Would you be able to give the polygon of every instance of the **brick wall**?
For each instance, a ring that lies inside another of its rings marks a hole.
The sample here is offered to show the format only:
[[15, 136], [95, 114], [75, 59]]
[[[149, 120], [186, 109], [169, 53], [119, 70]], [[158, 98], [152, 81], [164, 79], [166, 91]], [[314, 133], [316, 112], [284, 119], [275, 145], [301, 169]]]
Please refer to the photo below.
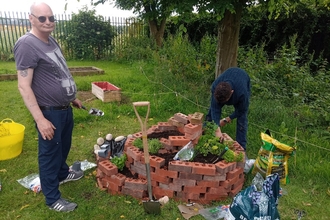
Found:
[[[221, 161], [214, 164], [195, 162], [171, 161], [165, 167], [165, 159], [154, 155], [150, 155], [150, 169], [151, 175], [153, 196], [158, 199], [164, 196], [178, 200], [188, 202], [199, 202], [203, 201], [204, 205], [212, 202], [226, 199], [234, 196], [241, 190], [244, 183], [244, 173], [243, 175], [244, 162], [238, 162], [228, 163]], [[97, 157], [97, 182], [100, 189], [105, 190], [112, 195], [121, 194], [130, 195], [138, 199], [147, 199], [148, 195], [147, 188], [146, 173], [146, 169], [143, 152], [133, 145], [134, 140], [141, 137], [141, 132], [137, 132], [133, 137], [126, 140], [124, 150], [127, 156], [126, 166], [136, 178], [127, 177], [120, 173], [115, 165], [111, 163], [108, 159]], [[163, 146], [160, 153], [177, 152], [192, 139], [196, 143], [202, 134], [203, 113], [195, 113], [187, 116], [181, 113], [177, 113], [166, 122], [160, 122], [148, 129], [148, 135], [158, 132], [172, 130], [176, 130], [182, 132], [182, 136], [170, 136], [167, 138], [159, 138]], [[236, 150], [241, 152], [243, 148], [239, 147]]]

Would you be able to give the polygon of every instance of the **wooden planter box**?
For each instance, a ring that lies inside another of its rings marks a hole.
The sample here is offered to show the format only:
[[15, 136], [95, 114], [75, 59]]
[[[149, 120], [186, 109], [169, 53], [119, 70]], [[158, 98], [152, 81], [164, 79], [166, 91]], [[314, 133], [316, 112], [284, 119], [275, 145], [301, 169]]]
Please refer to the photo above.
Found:
[[104, 102], [119, 101], [121, 101], [121, 89], [114, 85], [108, 82], [92, 82], [92, 93], [98, 98]]

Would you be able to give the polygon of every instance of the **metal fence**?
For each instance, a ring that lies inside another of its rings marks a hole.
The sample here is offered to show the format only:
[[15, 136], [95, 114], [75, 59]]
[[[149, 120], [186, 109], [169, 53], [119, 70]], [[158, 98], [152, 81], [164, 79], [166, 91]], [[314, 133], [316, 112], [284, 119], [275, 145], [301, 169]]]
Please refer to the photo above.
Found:
[[[29, 14], [26, 12], [6, 12], [0, 11], [0, 60], [4, 56], [9, 56], [13, 53], [12, 51], [15, 43], [19, 37], [23, 35], [31, 29], [31, 25], [28, 18]], [[145, 35], [144, 26], [143, 22], [133, 17], [129, 18], [117, 17], [103, 17], [105, 21], [109, 23], [113, 28], [115, 32], [116, 37], [112, 39], [112, 46], [113, 50], [109, 52], [108, 56], [112, 55], [109, 53], [112, 53], [124, 46], [126, 41], [127, 37], [139, 37]], [[72, 15], [64, 14], [59, 15], [55, 15], [57, 24], [55, 29], [51, 35], [58, 41], [61, 46], [64, 46], [62, 42], [59, 39], [61, 32], [69, 32], [70, 27], [69, 22], [72, 18]], [[70, 48], [66, 47], [63, 47], [65, 55], [67, 59], [73, 58], [71, 56]]]

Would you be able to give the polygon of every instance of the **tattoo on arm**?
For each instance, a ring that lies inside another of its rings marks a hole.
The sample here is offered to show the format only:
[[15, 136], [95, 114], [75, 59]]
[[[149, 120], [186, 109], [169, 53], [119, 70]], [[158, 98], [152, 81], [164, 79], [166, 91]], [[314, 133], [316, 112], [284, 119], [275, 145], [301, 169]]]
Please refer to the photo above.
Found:
[[19, 71], [19, 74], [23, 77], [27, 77], [28, 73], [28, 70], [26, 69], [24, 70]]

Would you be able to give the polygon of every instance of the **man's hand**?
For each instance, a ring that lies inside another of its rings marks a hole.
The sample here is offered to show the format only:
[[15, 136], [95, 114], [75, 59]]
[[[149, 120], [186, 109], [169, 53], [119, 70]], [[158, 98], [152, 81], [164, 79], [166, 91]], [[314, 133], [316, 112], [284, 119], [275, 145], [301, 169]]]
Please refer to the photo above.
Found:
[[231, 121], [230, 117], [226, 117], [226, 118], [221, 119], [219, 124], [220, 124], [221, 127], [225, 126], [227, 123], [231, 123]]
[[77, 108], [82, 108], [82, 102], [78, 99], [74, 99], [76, 100], [72, 101], [72, 105]]
[[41, 135], [44, 140], [52, 140], [54, 136], [54, 130], [56, 129], [54, 125], [48, 120], [46, 118], [42, 118], [36, 122], [37, 124], [38, 129]]

